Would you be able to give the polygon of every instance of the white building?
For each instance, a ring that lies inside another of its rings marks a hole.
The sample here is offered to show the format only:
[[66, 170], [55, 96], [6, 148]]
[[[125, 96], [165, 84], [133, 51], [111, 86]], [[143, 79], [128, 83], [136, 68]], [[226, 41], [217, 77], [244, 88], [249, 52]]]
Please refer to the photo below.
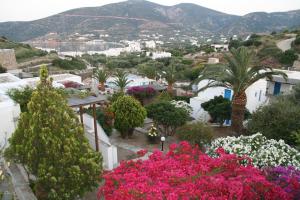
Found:
[[[146, 52], [147, 57], [148, 56], [151, 56], [151, 57], [153, 60], [163, 58], [168, 58], [172, 56], [172, 54], [168, 52], [151, 52]], [[151, 54], [152, 53], [152, 57]]]
[[[205, 90], [198, 93], [198, 96], [190, 99], [190, 104], [193, 110], [192, 115], [192, 117], [198, 120], [202, 121], [207, 122], [210, 118], [209, 114], [205, 111], [202, 109], [201, 104], [208, 101], [212, 99], [216, 96], [223, 96], [223, 97], [231, 100], [233, 95], [233, 91], [230, 89], [223, 87], [216, 87], [214, 88], [209, 88]], [[253, 112], [259, 107], [267, 103], [268, 103], [268, 99], [266, 95], [267, 83], [268, 82], [264, 79], [260, 79], [262, 80], [257, 81], [246, 90], [247, 100], [246, 108], [252, 113]], [[203, 80], [193, 89], [198, 89], [202, 88], [208, 84], [210, 80]]]
[[[133, 74], [129, 74], [128, 73], [127, 78], [129, 82], [129, 83], [126, 88], [128, 88], [136, 86], [145, 86], [152, 85], [155, 81], [154, 79], [150, 79], [146, 77], [141, 76]], [[116, 79], [116, 77], [109, 77], [106, 82], [106, 85], [108, 85], [108, 87], [116, 89], [114, 82]]]
[[229, 45], [227, 44], [212, 44], [211, 47], [214, 48], [214, 49], [216, 52], [221, 51], [229, 51]]
[[300, 72], [298, 71], [293, 71], [283, 70], [279, 70], [283, 72], [287, 75], [287, 77], [286, 81], [283, 77], [278, 75], [274, 76], [273, 75], [273, 80], [268, 80], [267, 83], [267, 95], [272, 96], [282, 95], [289, 94], [292, 90], [295, 85], [300, 83]]
[[208, 64], [218, 64], [219, 62], [219, 58], [208, 58]]
[[155, 41], [151, 40], [153, 41], [145, 41], [145, 46], [146, 48], [155, 49], [156, 48], [156, 44]]

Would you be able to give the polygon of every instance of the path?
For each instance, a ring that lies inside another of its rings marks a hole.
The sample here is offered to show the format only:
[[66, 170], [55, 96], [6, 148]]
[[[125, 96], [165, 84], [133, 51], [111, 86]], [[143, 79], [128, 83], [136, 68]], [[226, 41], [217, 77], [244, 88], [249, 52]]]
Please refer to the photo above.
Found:
[[278, 48], [282, 50], [283, 52], [287, 50], [291, 49], [291, 45], [292, 43], [295, 39], [295, 37], [288, 39], [277, 42], [277, 44], [276, 44]]

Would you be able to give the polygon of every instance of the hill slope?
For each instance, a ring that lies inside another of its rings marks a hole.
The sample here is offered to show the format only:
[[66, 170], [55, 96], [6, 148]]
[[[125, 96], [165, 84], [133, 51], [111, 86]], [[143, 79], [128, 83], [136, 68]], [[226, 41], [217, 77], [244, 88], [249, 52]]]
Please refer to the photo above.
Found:
[[33, 39], [47, 34], [51, 32], [56, 32], [63, 36], [66, 36], [76, 32], [83, 33], [102, 33], [109, 34], [115, 38], [132, 39], [137, 38], [139, 34], [147, 32], [158, 32], [170, 38], [174, 30], [180, 30], [182, 34], [194, 36], [205, 33], [209, 34], [213, 33], [234, 34], [243, 34], [255, 32], [263, 32], [277, 30], [294, 27], [300, 27], [300, 10], [280, 13], [253, 13], [243, 16], [238, 16], [226, 14], [193, 4], [184, 3], [173, 6], [165, 6], [142, 0], [131, 0], [123, 2], [105, 5], [100, 7], [82, 8], [71, 10], [42, 19], [28, 22], [10, 22], [0, 23], [0, 34], [18, 41], [24, 41]]

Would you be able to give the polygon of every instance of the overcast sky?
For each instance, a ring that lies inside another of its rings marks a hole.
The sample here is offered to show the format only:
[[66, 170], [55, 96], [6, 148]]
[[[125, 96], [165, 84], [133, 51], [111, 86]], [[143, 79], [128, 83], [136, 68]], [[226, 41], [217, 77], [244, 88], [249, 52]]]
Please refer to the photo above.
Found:
[[[0, 7], [0, 21], [24, 21], [38, 19], [52, 15], [61, 12], [74, 8], [83, 7], [100, 6], [106, 4], [117, 2], [120, 2], [120, 0], [1, 0]], [[263, 11], [269, 12], [280, 11], [284, 11], [300, 9], [300, 0], [150, 0], [153, 2], [160, 3], [166, 5], [173, 5], [179, 3], [185, 2], [198, 4], [202, 6], [210, 8], [227, 13], [231, 14], [242, 15], [246, 14], [250, 12]]]

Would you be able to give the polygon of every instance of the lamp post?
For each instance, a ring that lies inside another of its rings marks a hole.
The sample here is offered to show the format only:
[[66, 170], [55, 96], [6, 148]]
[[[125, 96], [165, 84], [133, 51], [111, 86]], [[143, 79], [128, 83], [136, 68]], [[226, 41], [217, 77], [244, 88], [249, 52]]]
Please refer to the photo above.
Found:
[[165, 138], [163, 135], [161, 138], [161, 151], [165, 150], [164, 149], [164, 146]]

